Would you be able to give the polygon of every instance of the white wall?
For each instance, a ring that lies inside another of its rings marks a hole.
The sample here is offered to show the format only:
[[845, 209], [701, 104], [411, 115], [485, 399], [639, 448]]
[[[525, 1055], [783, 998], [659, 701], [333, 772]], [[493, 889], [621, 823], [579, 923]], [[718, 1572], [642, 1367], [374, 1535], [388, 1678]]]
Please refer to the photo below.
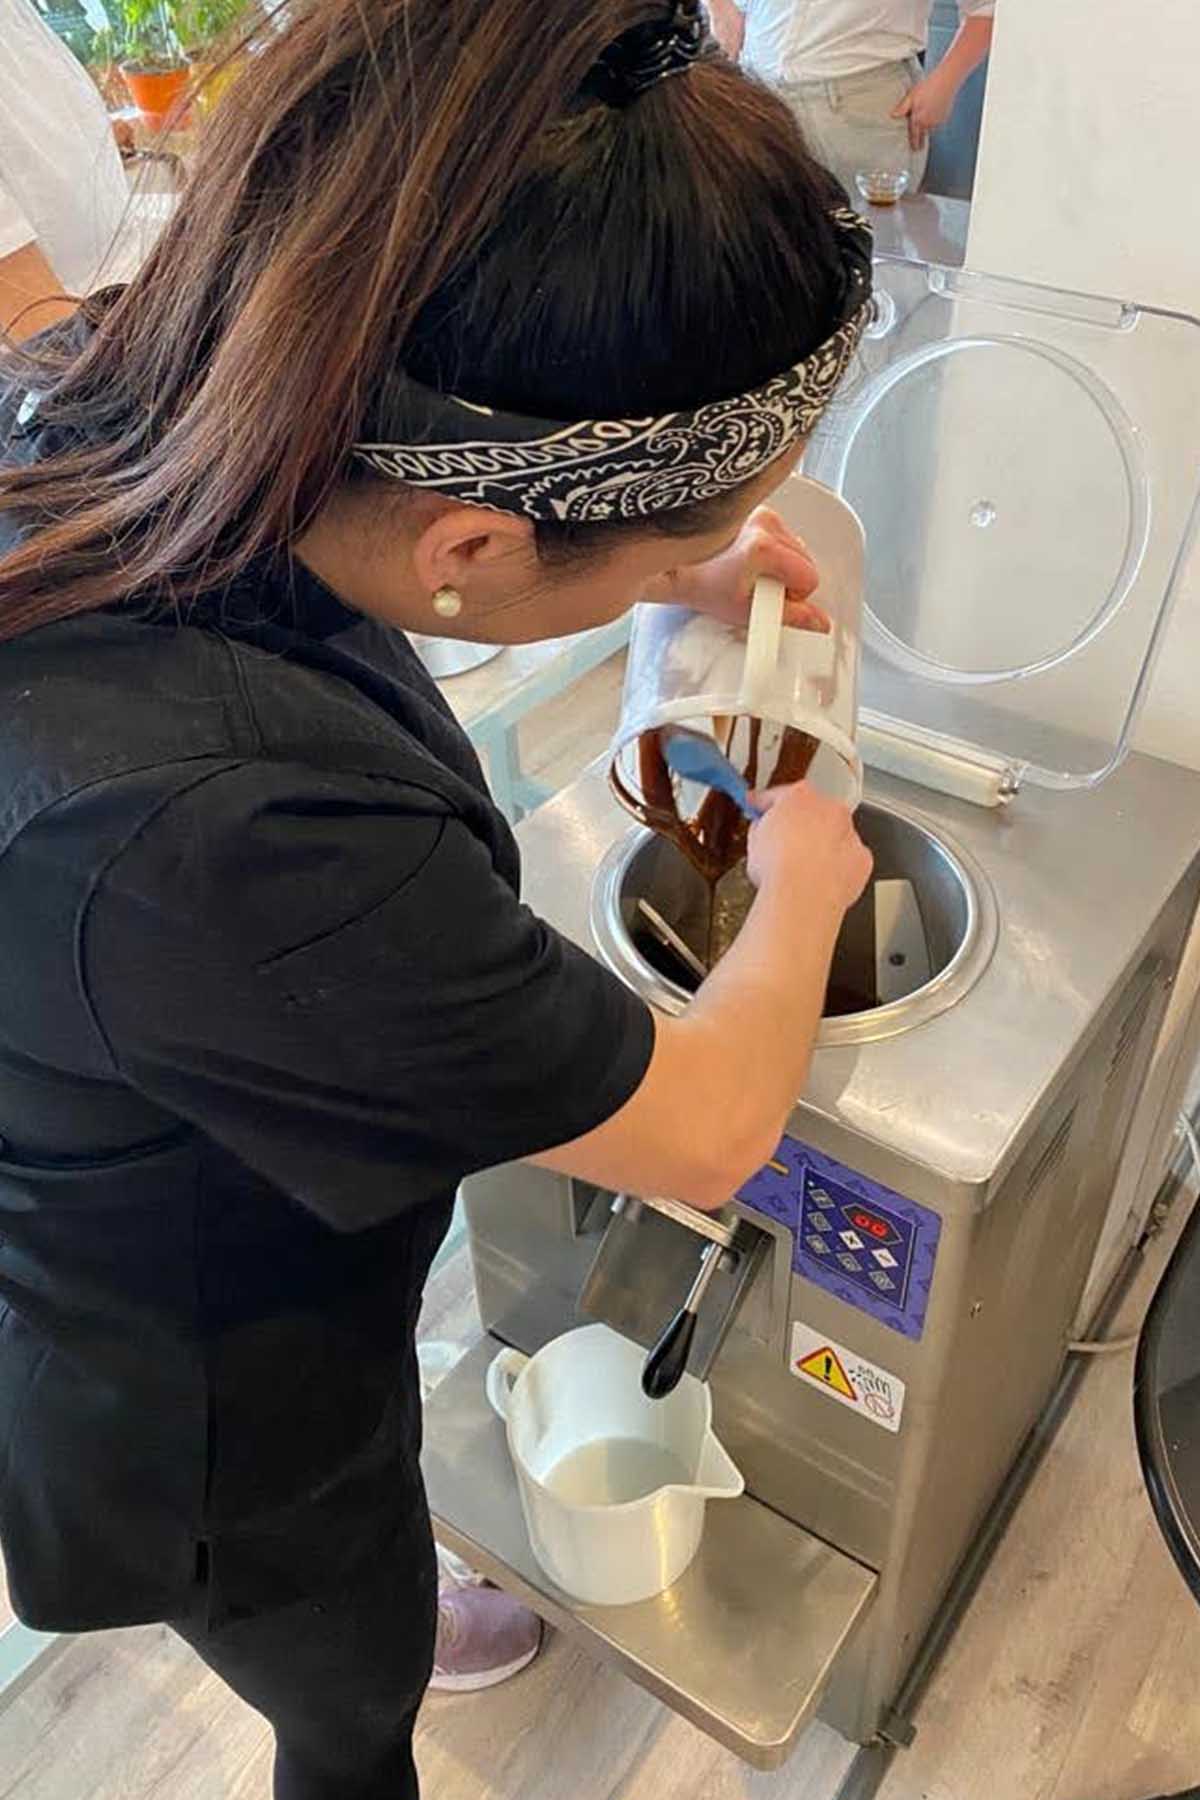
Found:
[[[1194, 177], [1200, 109], [1200, 0], [1156, 0], [1152, 6], [1124, 0], [999, 0], [967, 257], [971, 266], [993, 273], [1200, 314], [1200, 203]], [[1200, 769], [1200, 551], [1194, 551], [1136, 740], [1140, 748]], [[1193, 437], [1178, 448], [1200, 474], [1200, 407]]]

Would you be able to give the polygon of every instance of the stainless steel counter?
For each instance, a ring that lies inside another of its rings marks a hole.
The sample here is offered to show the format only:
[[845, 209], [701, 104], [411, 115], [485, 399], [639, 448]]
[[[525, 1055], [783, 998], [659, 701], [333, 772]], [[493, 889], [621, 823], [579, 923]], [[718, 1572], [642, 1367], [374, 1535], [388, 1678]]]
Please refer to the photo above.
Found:
[[967, 201], [929, 194], [918, 194], [890, 207], [868, 206], [854, 198], [873, 228], [876, 252], [901, 256], [914, 260], [959, 267], [965, 263], [970, 211]]

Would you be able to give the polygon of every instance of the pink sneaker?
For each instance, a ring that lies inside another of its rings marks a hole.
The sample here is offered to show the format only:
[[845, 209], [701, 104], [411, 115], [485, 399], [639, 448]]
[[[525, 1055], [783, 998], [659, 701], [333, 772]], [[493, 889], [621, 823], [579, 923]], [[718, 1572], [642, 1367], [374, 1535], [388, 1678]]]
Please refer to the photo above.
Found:
[[439, 1594], [437, 1640], [434, 1671], [429, 1685], [433, 1690], [459, 1692], [477, 1691], [502, 1683], [528, 1666], [539, 1652], [542, 1622], [532, 1612], [498, 1589], [484, 1586], [463, 1586], [443, 1581]]

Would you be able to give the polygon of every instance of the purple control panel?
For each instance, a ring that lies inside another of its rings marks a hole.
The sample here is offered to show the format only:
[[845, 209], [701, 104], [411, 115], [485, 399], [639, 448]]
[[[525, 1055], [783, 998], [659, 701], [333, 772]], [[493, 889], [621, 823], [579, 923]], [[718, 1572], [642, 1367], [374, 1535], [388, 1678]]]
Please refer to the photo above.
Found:
[[793, 1233], [793, 1270], [814, 1284], [915, 1341], [922, 1336], [933, 1279], [941, 1227], [940, 1215], [830, 1159], [796, 1139], [785, 1135], [774, 1158], [739, 1193], [742, 1203], [785, 1225]]

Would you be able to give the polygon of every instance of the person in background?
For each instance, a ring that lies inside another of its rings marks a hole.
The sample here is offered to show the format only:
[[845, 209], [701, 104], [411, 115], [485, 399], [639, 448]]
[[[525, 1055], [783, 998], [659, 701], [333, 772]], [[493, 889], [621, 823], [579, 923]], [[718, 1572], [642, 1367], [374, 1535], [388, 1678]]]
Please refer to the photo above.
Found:
[[28, 0], [0, 0], [0, 330], [25, 338], [74, 311], [75, 297], [93, 288], [122, 220], [128, 201], [128, 187], [102, 99], [84, 70]]
[[958, 0], [960, 27], [950, 48], [936, 68], [926, 75], [919, 60], [926, 47], [931, 0], [716, 0], [708, 0], [714, 33], [727, 55], [776, 88], [796, 113], [811, 149], [853, 197], [855, 173], [868, 170], [908, 171], [912, 193], [924, 177], [931, 132], [948, 121], [964, 82], [989, 54], [995, 0]]

